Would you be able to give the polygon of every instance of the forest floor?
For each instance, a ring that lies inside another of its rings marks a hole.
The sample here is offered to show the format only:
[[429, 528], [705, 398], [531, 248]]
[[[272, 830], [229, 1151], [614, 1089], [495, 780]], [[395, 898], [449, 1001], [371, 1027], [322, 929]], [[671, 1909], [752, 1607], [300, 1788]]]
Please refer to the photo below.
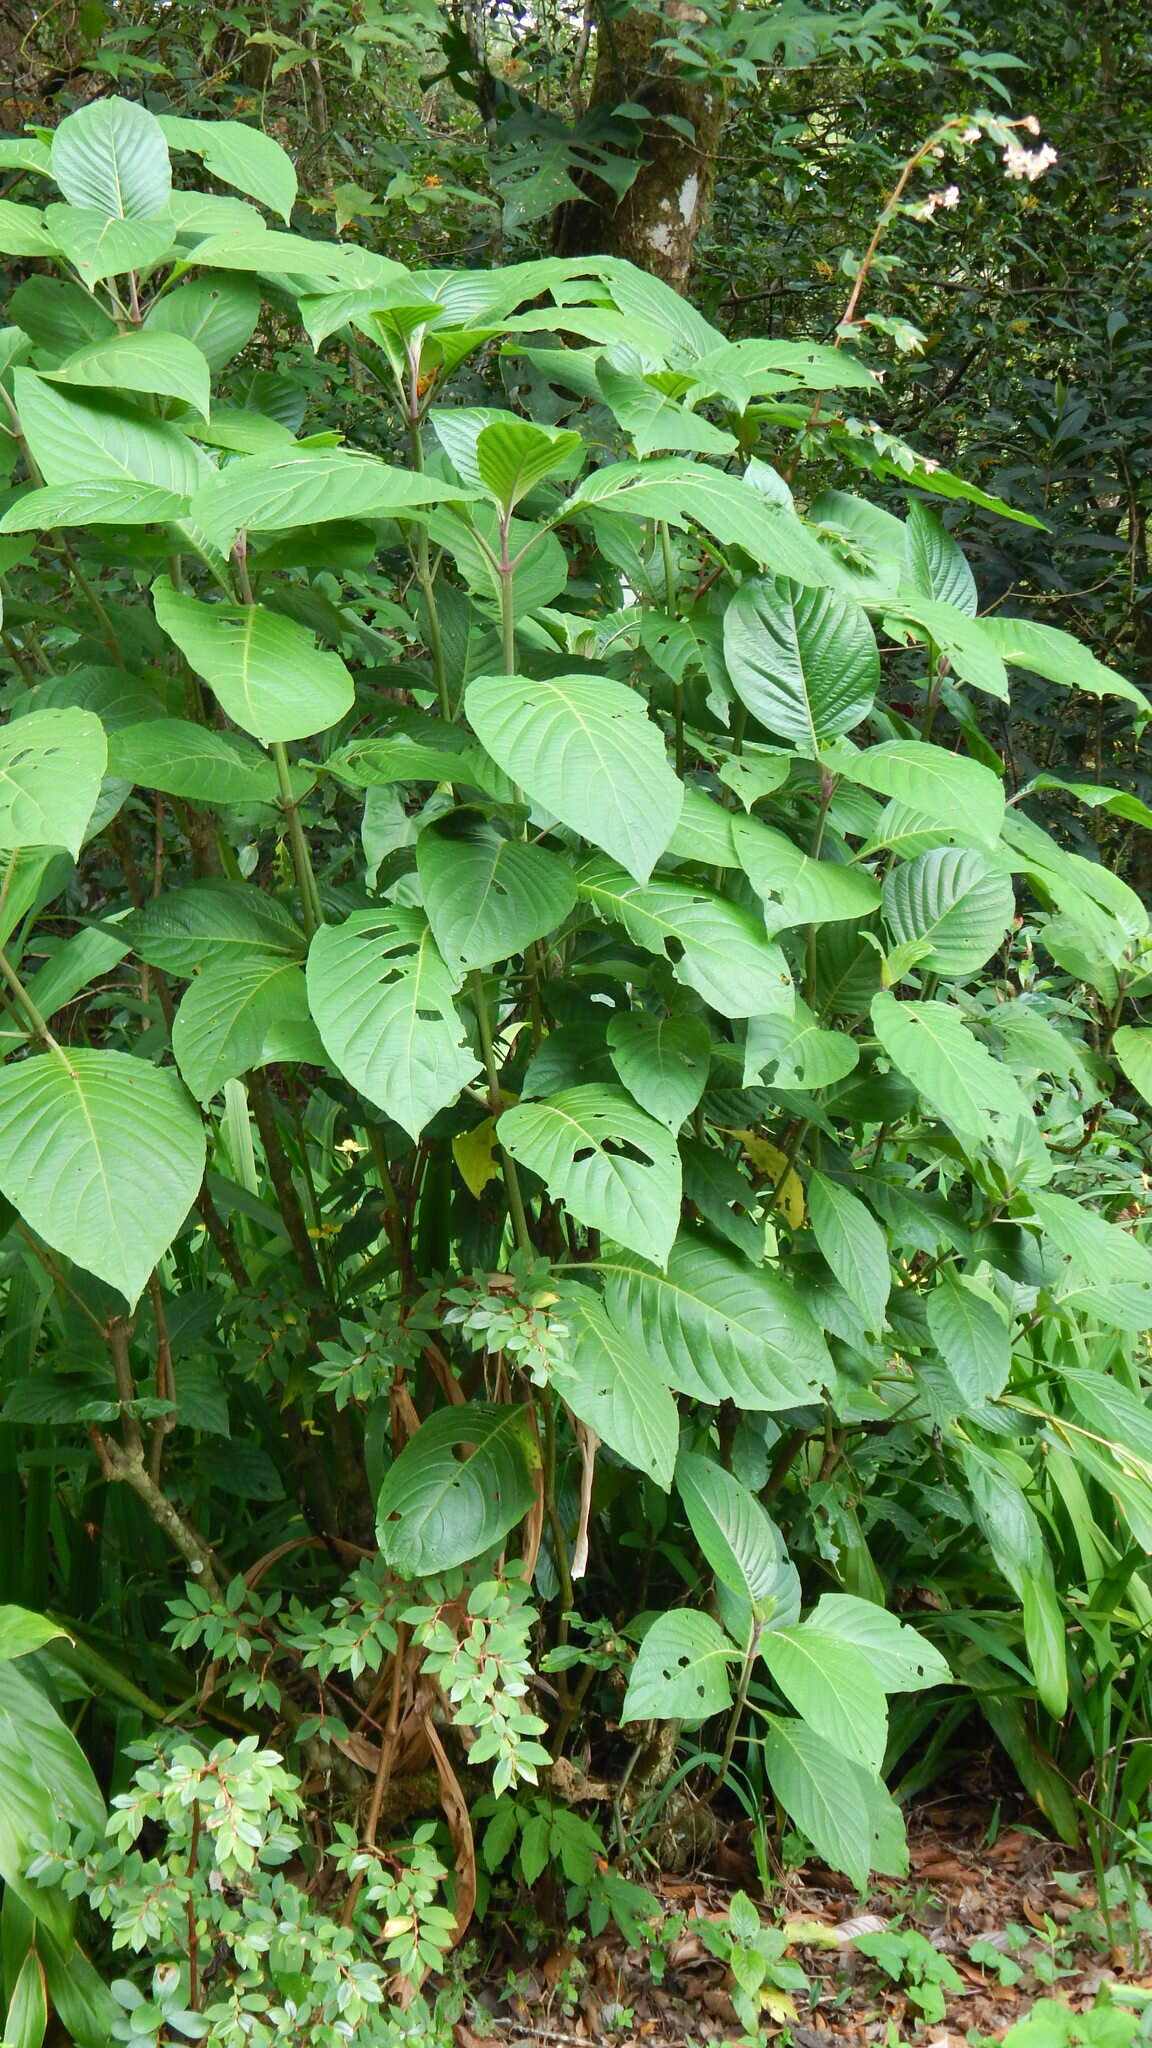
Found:
[[[904, 1881], [882, 1881], [861, 1901], [848, 1881], [811, 1864], [781, 1876], [759, 1909], [764, 1926], [787, 1934], [786, 1961], [803, 1970], [808, 1990], [768, 1993], [759, 2030], [762, 2041], [798, 2048], [914, 2043], [920, 2048], [962, 2048], [999, 2039], [1041, 1999], [1060, 1999], [1078, 2011], [1091, 2007], [1105, 1986], [1130, 1986], [1152, 1998], [1152, 1914], [1141, 1886], [1103, 1917], [1087, 1855], [1050, 1841], [1024, 1819], [998, 1829], [987, 1808], [958, 1802], [931, 1803], [909, 1818], [910, 1874]], [[501, 2048], [675, 2048], [747, 2037], [732, 2004], [730, 1970], [708, 1947], [707, 1930], [724, 1928], [733, 1891], [759, 1892], [750, 1855], [729, 1844], [712, 1861], [720, 1867], [688, 1877], [647, 1878], [678, 1931], [654, 1950], [629, 1947], [613, 1928], [594, 1938], [546, 1947], [532, 1960], [510, 1958], [505, 1977], [474, 1999], [456, 2034], [461, 2048], [498, 2040]]]

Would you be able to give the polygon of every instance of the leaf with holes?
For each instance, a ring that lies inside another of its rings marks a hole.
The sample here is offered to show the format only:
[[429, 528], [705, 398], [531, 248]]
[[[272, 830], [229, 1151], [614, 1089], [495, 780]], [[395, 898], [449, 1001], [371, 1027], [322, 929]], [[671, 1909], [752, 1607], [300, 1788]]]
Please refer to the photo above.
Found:
[[694, 990], [725, 1016], [736, 1018], [792, 1010], [794, 993], [790, 969], [783, 951], [766, 936], [759, 921], [748, 910], [702, 886], [660, 875], [644, 886], [610, 860], [601, 858], [588, 862], [577, 874], [578, 893], [604, 916], [618, 920], [639, 946], [671, 962], [676, 979]]
[[456, 1099], [481, 1070], [468, 1046], [452, 999], [458, 983], [438, 952], [426, 921], [419, 912], [385, 906], [355, 913], [341, 925], [324, 925], [313, 940], [306, 969], [310, 1008], [326, 1050], [340, 1072], [370, 1100], [417, 1138], [431, 1117]]
[[551, 1383], [572, 1412], [618, 1455], [667, 1491], [671, 1484], [679, 1437], [679, 1420], [675, 1402], [653, 1364], [647, 1349], [613, 1323], [600, 1296], [588, 1287], [574, 1283], [562, 1288], [555, 1313], [570, 1325], [571, 1338], [550, 1370]]
[[676, 1240], [663, 1273], [642, 1260], [607, 1255], [598, 1263], [605, 1282], [605, 1297], [614, 1320], [651, 1350], [668, 1384], [691, 1397], [716, 1405], [728, 1399], [741, 1408], [772, 1412], [813, 1402], [832, 1375], [831, 1361], [821, 1335], [800, 1298], [780, 1279], [704, 1237], [684, 1233]]
[[891, 1284], [891, 1275], [887, 1239], [883, 1229], [863, 1203], [839, 1183], [822, 1174], [814, 1172], [808, 1182], [808, 1208], [813, 1231], [821, 1253], [850, 1300], [860, 1309], [870, 1333], [878, 1335], [883, 1328]]
[[72, 708], [36, 710], [8, 724], [0, 734], [0, 850], [42, 846], [65, 847], [77, 858], [99, 795], [107, 761], [107, 742], [100, 721], [90, 713]]
[[159, 121], [137, 102], [118, 97], [96, 98], [61, 121], [51, 139], [50, 172], [69, 205], [121, 219], [145, 219], [160, 212], [171, 198], [172, 182], [168, 147]]
[[642, 1639], [620, 1712], [621, 1723], [676, 1719], [693, 1726], [730, 1706], [733, 1692], [727, 1666], [740, 1661], [740, 1652], [714, 1620], [704, 1612], [678, 1608], [655, 1619]]
[[73, 1048], [65, 1054], [44, 1053], [0, 1068], [0, 1188], [30, 1226], [54, 1249], [119, 1290], [134, 1306], [154, 1266], [184, 1221], [200, 1187], [205, 1157], [204, 1133], [191, 1100], [176, 1075], [122, 1053]]
[[499, 1121], [499, 1139], [512, 1158], [540, 1176], [553, 1199], [562, 1200], [574, 1219], [590, 1229], [599, 1230], [658, 1265], [664, 1265], [680, 1219], [681, 1175], [678, 1151], [668, 1129], [640, 1109], [621, 1088], [590, 1084], [566, 1090], [543, 1102], [524, 1102], [505, 1112]]
[[523, 952], [534, 941], [557, 930], [576, 904], [576, 887], [569, 864], [548, 851], [503, 836], [490, 826], [475, 822], [461, 830], [458, 818], [450, 818], [440, 829], [434, 824], [422, 831], [416, 846], [416, 860], [426, 912], [442, 956], [453, 967], [473, 970]]
[[536, 680], [505, 676], [480, 677], [469, 685], [465, 700], [468, 719], [487, 752], [533, 802], [614, 857], [635, 879], [645, 882], [676, 827], [683, 798], [682, 787], [667, 763], [663, 738], [637, 693], [607, 678], [578, 674]]
[[729, 675], [737, 696], [766, 731], [792, 742], [802, 751], [814, 755], [822, 743], [853, 730], [870, 712], [880, 680], [879, 656], [872, 628], [865, 612], [852, 600], [828, 588], [815, 590], [779, 578], [745, 582], [728, 604], [724, 622], [724, 653]]
[[1000, 946], [1015, 914], [1015, 897], [1010, 877], [975, 850], [941, 846], [891, 868], [883, 887], [883, 914], [896, 945], [925, 942], [919, 959], [925, 969], [945, 977], [963, 977], [976, 972]]
[[657, 1018], [633, 1009], [612, 1017], [608, 1027], [608, 1044], [613, 1066], [622, 1083], [643, 1109], [676, 1132], [697, 1104], [707, 1083], [711, 1056], [711, 1035], [702, 1019], [687, 1017]]
[[881, 904], [880, 886], [863, 867], [808, 856], [787, 836], [756, 817], [746, 816], [731, 820], [732, 837], [738, 859], [763, 904], [766, 926], [772, 934], [803, 924], [819, 924], [866, 917]]
[[822, 1026], [808, 1005], [797, 996], [793, 1014], [757, 1016], [749, 1019], [744, 1050], [743, 1086], [748, 1087], [762, 1082], [774, 1088], [808, 1091], [828, 1087], [851, 1073], [859, 1061], [859, 1048], [848, 1034]]
[[153, 587], [153, 603], [158, 623], [183, 653], [192, 668], [207, 682], [234, 723], [266, 744], [312, 736], [337, 722], [352, 706], [356, 692], [351, 674], [338, 654], [319, 650], [311, 633], [295, 620], [256, 604], [209, 603], [176, 591], [167, 577], [160, 577]]
[[526, 1410], [520, 1406], [468, 1403], [440, 1410], [427, 1419], [388, 1470], [377, 1500], [377, 1535], [385, 1561], [402, 1578], [413, 1579], [447, 1571], [481, 1557], [503, 1539], [531, 1508], [535, 1498], [534, 1470], [540, 1457], [529, 1430]]
[[901, 1693], [952, 1683], [952, 1673], [946, 1659], [923, 1635], [874, 1602], [845, 1594], [822, 1594], [810, 1618], [824, 1632], [854, 1645], [865, 1657], [885, 1693]]

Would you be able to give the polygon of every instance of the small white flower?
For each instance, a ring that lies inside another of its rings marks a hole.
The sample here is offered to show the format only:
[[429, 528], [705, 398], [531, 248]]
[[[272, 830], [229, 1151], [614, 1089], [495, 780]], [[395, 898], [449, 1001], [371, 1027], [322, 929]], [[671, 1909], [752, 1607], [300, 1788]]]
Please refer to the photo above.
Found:
[[1034, 136], [1040, 135], [1040, 124], [1038, 118], [1032, 114], [1022, 118], [1018, 125]]
[[1011, 179], [1035, 182], [1057, 159], [1057, 152], [1049, 145], [1045, 144], [1039, 150], [1031, 151], [1013, 141], [1008, 141], [1004, 151], [1004, 163], [1005, 175]]
[[972, 144], [980, 140], [982, 131], [978, 126], [973, 125], [964, 129], [960, 137], [961, 142], [965, 144]]

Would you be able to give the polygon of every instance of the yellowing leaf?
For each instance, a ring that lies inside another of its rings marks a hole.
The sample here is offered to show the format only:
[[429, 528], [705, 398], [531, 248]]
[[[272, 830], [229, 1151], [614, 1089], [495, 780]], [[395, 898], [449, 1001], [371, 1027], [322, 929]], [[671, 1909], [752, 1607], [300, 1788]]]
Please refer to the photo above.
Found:
[[472, 1195], [478, 1199], [488, 1183], [499, 1176], [500, 1168], [496, 1150], [496, 1119], [490, 1116], [469, 1130], [454, 1137], [452, 1141], [453, 1157], [461, 1176]]
[[750, 1129], [735, 1129], [729, 1133], [739, 1139], [746, 1156], [757, 1170], [771, 1177], [774, 1189], [774, 1204], [794, 1228], [802, 1227], [806, 1213], [803, 1185], [784, 1152], [769, 1141], [756, 1135]]

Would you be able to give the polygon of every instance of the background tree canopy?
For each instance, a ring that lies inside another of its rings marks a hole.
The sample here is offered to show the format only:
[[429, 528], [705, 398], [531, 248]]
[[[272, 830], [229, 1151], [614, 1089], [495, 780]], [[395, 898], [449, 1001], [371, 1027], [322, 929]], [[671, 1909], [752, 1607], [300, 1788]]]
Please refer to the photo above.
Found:
[[[5, 24], [0, 363], [0, 1275], [5, 1313], [0, 1365], [0, 1962], [5, 2048], [129, 2041], [467, 2047], [492, 2019], [476, 1987], [575, 1928], [674, 1967], [683, 1938], [718, 1965], [730, 2027], [751, 2039], [841, 1995], [772, 1906], [784, 1868], [827, 1868], [855, 1891], [908, 1876], [907, 1815], [979, 1769], [991, 1837], [1003, 1805], [1095, 1867], [1076, 1953], [1143, 1956], [1152, 1731], [1148, 916], [1150, 33], [1141, 9], [772, 5], [115, 7], [87, 4]], [[934, 2025], [966, 1982], [917, 1929], [879, 1928], [857, 1948]], [[755, 1892], [687, 1922], [658, 1879], [724, 1860]], [[964, 1965], [1002, 1991], [1054, 1982], [1027, 1931]], [[1144, 2023], [1119, 2000], [1084, 2018], [1088, 2048], [1127, 2048]], [[1019, 2044], [1070, 2039], [1067, 2011], [1039, 2006]]]

